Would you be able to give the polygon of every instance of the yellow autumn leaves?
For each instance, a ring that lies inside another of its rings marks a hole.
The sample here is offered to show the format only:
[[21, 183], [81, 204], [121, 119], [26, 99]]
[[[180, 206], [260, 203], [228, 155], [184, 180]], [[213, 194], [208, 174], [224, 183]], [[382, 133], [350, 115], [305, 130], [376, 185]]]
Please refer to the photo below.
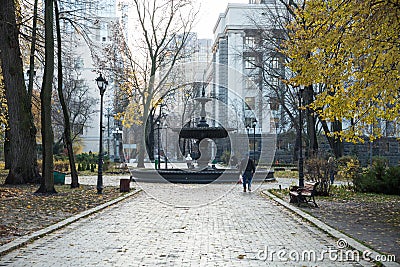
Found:
[[0, 68], [0, 141], [4, 141], [2, 140], [4, 137], [4, 133], [8, 124], [7, 116], [7, 112], [8, 108], [6, 99], [5, 94], [5, 90], [3, 82], [3, 78], [2, 73]]
[[323, 85], [326, 89], [317, 95], [310, 107], [318, 112], [321, 118], [331, 122], [335, 120], [342, 121], [345, 127], [342, 131], [334, 134], [339, 137], [352, 141], [362, 141], [362, 136], [368, 135], [373, 139], [382, 135], [379, 124], [390, 122], [394, 127], [399, 124], [400, 106], [400, 77], [399, 73], [400, 49], [400, 7], [397, 1], [360, 0], [311, 0], [305, 2], [304, 9], [296, 9], [296, 17], [288, 27], [289, 33], [289, 38], [286, 42], [284, 52], [292, 61], [288, 65], [296, 75], [289, 83], [299, 85]]

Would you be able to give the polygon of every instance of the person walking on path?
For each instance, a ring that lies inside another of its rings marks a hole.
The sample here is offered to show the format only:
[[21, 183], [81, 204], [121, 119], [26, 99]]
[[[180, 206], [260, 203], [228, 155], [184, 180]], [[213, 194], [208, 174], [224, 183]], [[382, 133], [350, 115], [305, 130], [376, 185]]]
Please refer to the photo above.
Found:
[[328, 168], [330, 179], [331, 184], [333, 184], [334, 183], [335, 175], [337, 171], [336, 161], [335, 161], [334, 157], [330, 156], [332, 157], [329, 157], [328, 162]]
[[251, 184], [253, 176], [255, 172], [255, 166], [254, 162], [249, 156], [245, 157], [241, 160], [239, 168], [239, 171], [242, 176], [243, 180], [243, 184], [244, 192], [246, 192], [246, 184], [249, 191], [251, 191]]

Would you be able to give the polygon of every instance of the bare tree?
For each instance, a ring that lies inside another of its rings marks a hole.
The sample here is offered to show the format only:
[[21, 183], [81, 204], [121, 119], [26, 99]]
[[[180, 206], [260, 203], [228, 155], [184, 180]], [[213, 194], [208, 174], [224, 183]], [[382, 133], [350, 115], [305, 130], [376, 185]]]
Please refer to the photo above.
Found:
[[54, 34], [53, 30], [54, 20], [54, 9], [53, 0], [45, 0], [45, 60], [44, 75], [41, 93], [40, 95], [41, 99], [41, 114], [43, 154], [42, 175], [41, 185], [37, 191], [39, 193], [56, 193], [54, 186], [54, 176], [53, 172], [54, 168], [53, 155], [53, 150], [54, 136], [52, 127], [51, 108], [51, 104], [54, 72]]
[[63, 116], [64, 120], [64, 126], [63, 137], [67, 150], [71, 173], [71, 188], [78, 188], [79, 186], [78, 174], [75, 163], [72, 141], [71, 132], [71, 124], [69, 115], [70, 115], [64, 96], [63, 91], [63, 75], [62, 52], [62, 41], [60, 23], [60, 15], [57, 0], [54, 0], [55, 8], [55, 12], [56, 20], [55, 18], [57, 37], [57, 49], [58, 77], [58, 84], [57, 89], [60, 102], [62, 109]]
[[[127, 45], [125, 40], [121, 40], [119, 48], [109, 47], [107, 52], [117, 51], [122, 54], [119, 64], [123, 66], [124, 72], [114, 73], [119, 81], [124, 84], [123, 88], [131, 98], [130, 106], [135, 108], [137, 117], [125, 118], [126, 125], [133, 121], [141, 125], [141, 129], [142, 133], [137, 135], [141, 138], [138, 141], [138, 167], [144, 167], [145, 145], [145, 133], [149, 133], [144, 127], [150, 115], [149, 112], [157, 100], [156, 97], [160, 97], [163, 93], [163, 87], [170, 71], [180, 57], [182, 48], [184, 47], [193, 25], [194, 19], [197, 13], [193, 7], [191, 1], [185, 0], [133, 0], [133, 9], [138, 22], [134, 46]], [[113, 69], [112, 64], [109, 69]]]
[[[81, 68], [80, 57], [71, 50], [72, 44], [73, 43], [64, 41], [63, 44], [64, 49], [63, 52], [63, 93], [69, 114], [71, 131], [71, 138], [72, 142], [77, 141], [79, 137], [82, 133], [83, 129], [92, 115], [96, 113], [93, 107], [95, 106], [96, 100], [89, 92], [89, 88], [85, 81], [81, 75]], [[60, 103], [55, 99], [53, 107], [53, 114], [52, 116], [56, 142], [59, 143], [64, 142], [63, 137], [64, 127], [64, 115], [60, 112], [62, 108]]]

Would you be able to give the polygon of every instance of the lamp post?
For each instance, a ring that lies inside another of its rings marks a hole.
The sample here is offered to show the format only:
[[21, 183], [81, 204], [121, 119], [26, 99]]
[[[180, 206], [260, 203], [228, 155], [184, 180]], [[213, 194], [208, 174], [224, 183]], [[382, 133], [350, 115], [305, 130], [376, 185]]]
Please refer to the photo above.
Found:
[[118, 128], [120, 127], [116, 127], [116, 131], [115, 129], [112, 133], [114, 134], [115, 142], [115, 150], [114, 155], [115, 153], [114, 162], [121, 162], [120, 153], [120, 145], [121, 137], [123, 133], [123, 131]]
[[301, 111], [302, 103], [302, 96], [304, 89], [305, 88], [299, 87], [298, 95], [299, 107], [299, 130], [298, 137], [299, 151], [298, 166], [299, 186], [302, 187], [304, 186], [304, 168], [303, 164], [304, 164], [303, 160], [302, 141], [302, 109]]
[[256, 130], [257, 120], [255, 119], [254, 118], [252, 126], [253, 128], [253, 160], [255, 164], [256, 160], [256, 156], [255, 152], [256, 148], [256, 135], [255, 128]]
[[100, 131], [99, 150], [98, 171], [97, 188], [97, 192], [98, 194], [102, 194], [103, 186], [102, 167], [103, 163], [103, 143], [102, 145], [103, 139], [103, 96], [105, 91], [108, 84], [108, 82], [103, 78], [101, 72], [100, 75], [96, 80], [97, 85], [99, 89], [100, 95]]
[[157, 125], [157, 157], [158, 155], [157, 159], [158, 159], [157, 165], [157, 169], [160, 169], [160, 122], [158, 119], [156, 123]]

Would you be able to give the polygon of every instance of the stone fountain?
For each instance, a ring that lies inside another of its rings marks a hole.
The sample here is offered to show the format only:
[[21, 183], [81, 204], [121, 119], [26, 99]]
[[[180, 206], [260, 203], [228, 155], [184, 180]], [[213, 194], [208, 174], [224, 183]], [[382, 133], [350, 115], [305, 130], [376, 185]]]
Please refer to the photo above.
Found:
[[[174, 130], [179, 133], [179, 138], [196, 140], [196, 145], [200, 154], [193, 159], [197, 160], [197, 166], [192, 169], [178, 169], [140, 170], [135, 169], [131, 170], [131, 174], [132, 180], [146, 182], [161, 182], [182, 183], [205, 184], [213, 182], [223, 182], [236, 183], [239, 177], [239, 171], [235, 169], [216, 168], [214, 165], [210, 166], [212, 160], [212, 152], [210, 149], [210, 143], [214, 140], [221, 139], [229, 137], [229, 132], [235, 129], [228, 129], [220, 126], [212, 127], [207, 123], [206, 116], [206, 104], [213, 99], [205, 96], [205, 90], [203, 85], [201, 97], [193, 99], [201, 104], [200, 118], [196, 126], [191, 126], [189, 122], [184, 127]], [[268, 174], [261, 174], [266, 175], [266, 179], [271, 177]]]

